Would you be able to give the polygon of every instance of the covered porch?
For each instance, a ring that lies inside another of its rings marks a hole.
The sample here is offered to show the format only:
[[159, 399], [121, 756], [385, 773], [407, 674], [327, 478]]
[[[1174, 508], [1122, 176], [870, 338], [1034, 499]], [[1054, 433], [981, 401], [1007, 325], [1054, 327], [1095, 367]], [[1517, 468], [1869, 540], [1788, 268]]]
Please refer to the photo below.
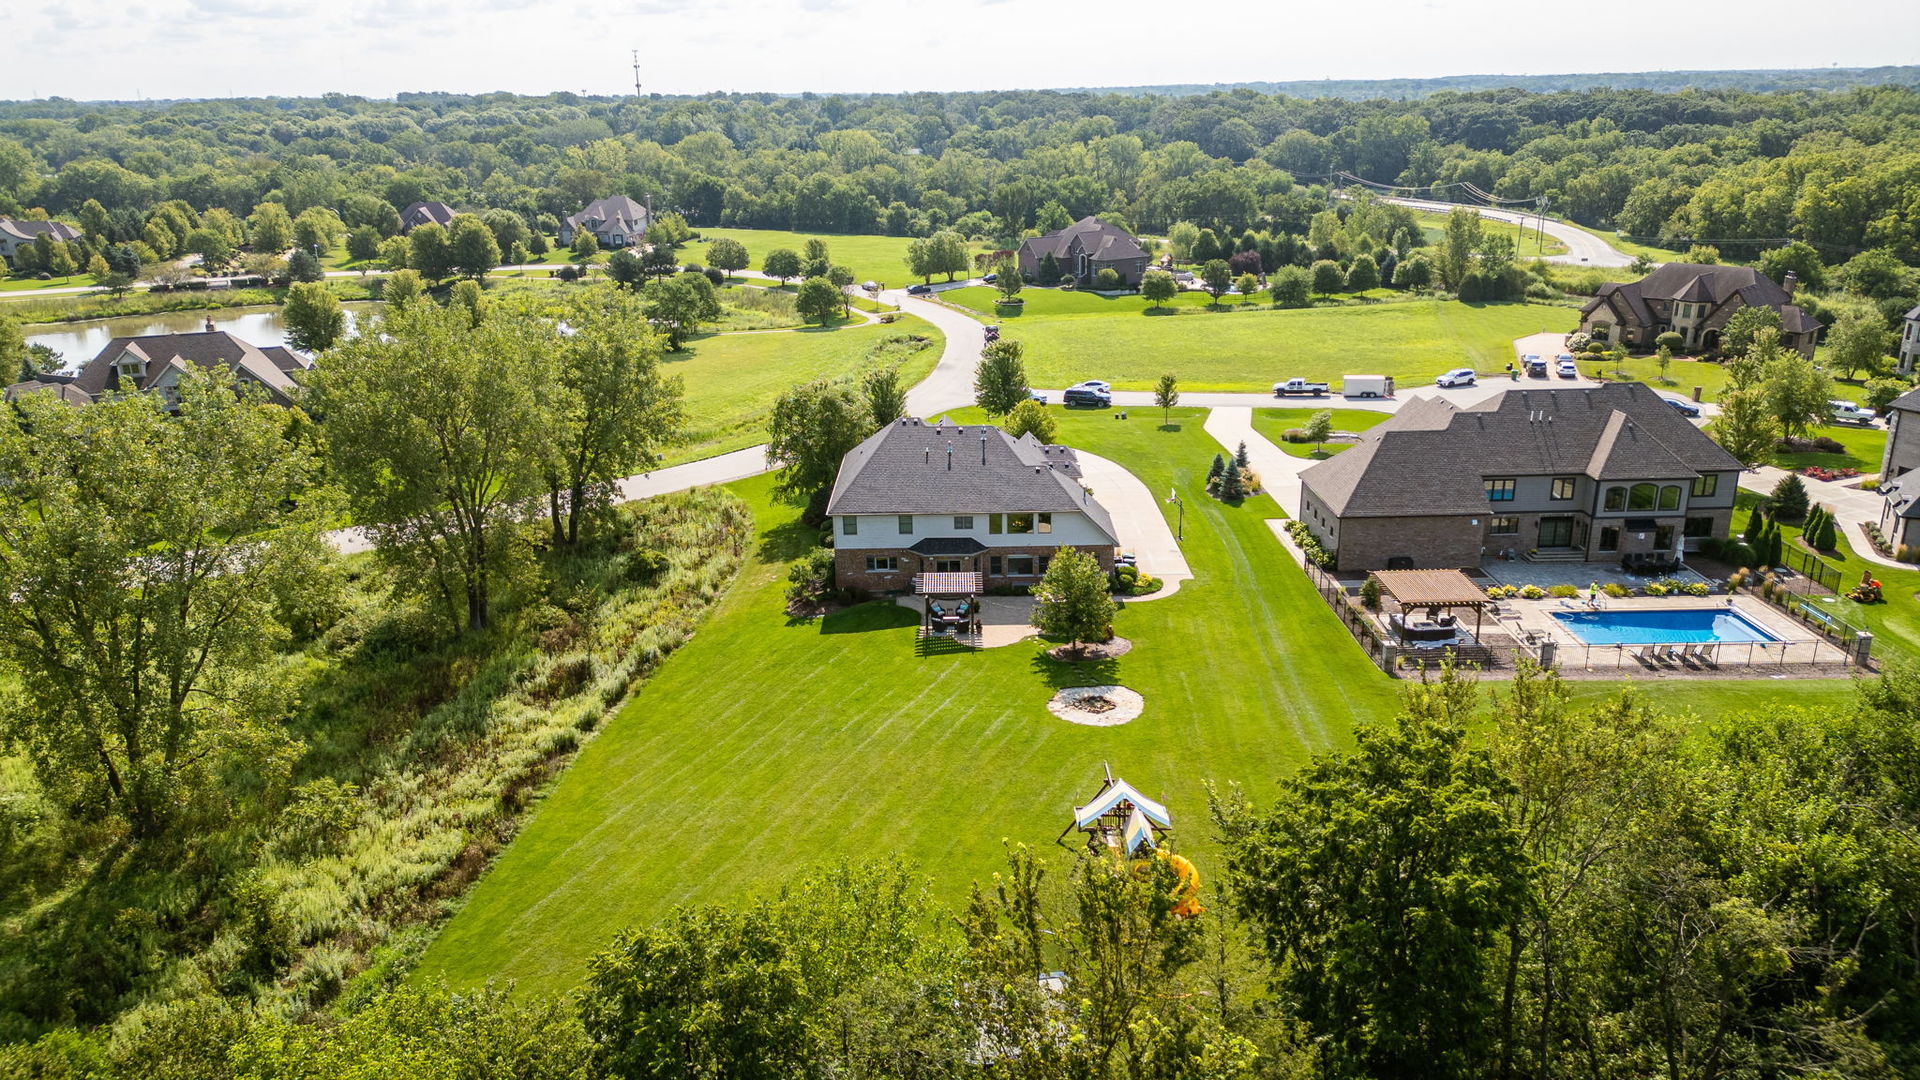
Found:
[[984, 590], [982, 575], [977, 572], [930, 572], [916, 575], [913, 580], [914, 594], [919, 601], [921, 613], [920, 640], [927, 641], [943, 638], [975, 648], [981, 647], [981, 601]]

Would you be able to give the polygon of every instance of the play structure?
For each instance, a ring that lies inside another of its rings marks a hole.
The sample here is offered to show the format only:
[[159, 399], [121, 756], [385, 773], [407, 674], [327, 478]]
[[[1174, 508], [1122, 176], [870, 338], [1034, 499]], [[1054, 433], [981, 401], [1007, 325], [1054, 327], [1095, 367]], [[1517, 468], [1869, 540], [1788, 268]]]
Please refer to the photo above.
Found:
[[1164, 860], [1174, 871], [1177, 881], [1173, 913], [1185, 918], [1203, 911], [1198, 899], [1200, 882], [1197, 869], [1187, 858], [1162, 848], [1172, 824], [1167, 807], [1139, 793], [1134, 787], [1103, 768], [1105, 779], [1104, 785], [1089, 803], [1074, 808], [1072, 823], [1061, 833], [1061, 842], [1075, 830], [1085, 836], [1088, 849], [1129, 861], [1135, 872], [1144, 875], [1150, 871], [1150, 859]]

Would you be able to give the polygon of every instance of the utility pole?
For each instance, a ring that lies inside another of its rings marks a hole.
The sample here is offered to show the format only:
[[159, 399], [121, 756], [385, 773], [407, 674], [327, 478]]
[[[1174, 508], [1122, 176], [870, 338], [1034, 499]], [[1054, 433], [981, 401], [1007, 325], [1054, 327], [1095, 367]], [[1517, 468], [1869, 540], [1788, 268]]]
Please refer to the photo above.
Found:
[[636, 99], [641, 96], [641, 90], [640, 67], [638, 59], [638, 54], [637, 49], [632, 51], [632, 65], [634, 76], [634, 87]]

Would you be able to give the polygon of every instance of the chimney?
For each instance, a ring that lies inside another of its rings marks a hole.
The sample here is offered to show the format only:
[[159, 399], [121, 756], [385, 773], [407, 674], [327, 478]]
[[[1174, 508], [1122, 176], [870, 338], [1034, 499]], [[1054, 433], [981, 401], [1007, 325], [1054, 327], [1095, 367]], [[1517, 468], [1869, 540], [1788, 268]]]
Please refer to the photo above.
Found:
[[1797, 285], [1797, 272], [1788, 269], [1782, 282], [1782, 286], [1787, 295], [1790, 297], [1794, 296]]

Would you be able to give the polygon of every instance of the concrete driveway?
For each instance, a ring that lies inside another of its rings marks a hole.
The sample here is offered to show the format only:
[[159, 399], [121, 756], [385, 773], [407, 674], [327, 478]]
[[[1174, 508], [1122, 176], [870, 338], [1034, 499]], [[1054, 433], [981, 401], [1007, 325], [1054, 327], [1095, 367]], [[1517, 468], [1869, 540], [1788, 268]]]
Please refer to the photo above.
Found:
[[1120, 548], [1133, 554], [1141, 572], [1162, 579], [1165, 587], [1148, 597], [1133, 598], [1137, 601], [1170, 595], [1178, 589], [1180, 583], [1194, 576], [1160, 508], [1159, 497], [1131, 472], [1113, 461], [1080, 450], [1077, 454], [1085, 484], [1113, 518]]

